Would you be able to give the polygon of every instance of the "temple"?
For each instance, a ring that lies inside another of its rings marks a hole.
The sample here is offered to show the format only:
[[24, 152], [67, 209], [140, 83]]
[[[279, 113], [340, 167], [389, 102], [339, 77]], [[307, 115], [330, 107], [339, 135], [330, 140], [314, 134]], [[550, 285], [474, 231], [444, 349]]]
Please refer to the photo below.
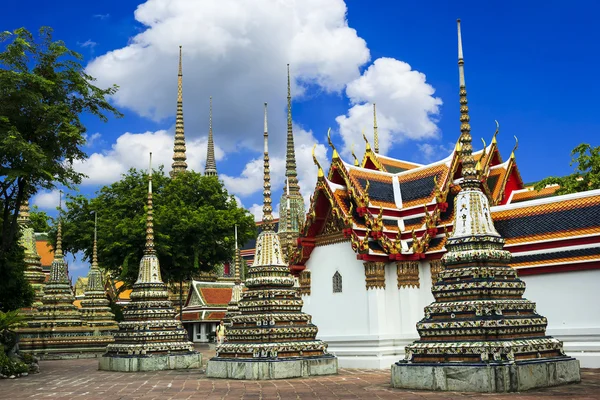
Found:
[[[420, 337], [415, 325], [422, 317], [421, 311], [435, 300], [430, 290], [444, 268], [441, 258], [446, 251], [447, 236], [453, 232], [455, 213], [454, 209], [462, 177], [461, 140], [447, 157], [427, 165], [396, 159], [376, 153], [367, 141], [364, 157], [353, 162], [345, 162], [331, 143], [333, 154], [328, 172], [319, 167], [317, 181], [290, 265], [291, 271], [298, 279], [305, 310], [319, 327], [319, 339], [326, 341], [343, 368], [386, 368], [405, 356], [405, 347]], [[505, 242], [504, 249], [512, 254], [510, 265], [527, 285], [527, 295], [537, 303], [537, 311], [548, 319], [547, 334], [563, 341], [565, 353], [578, 359], [583, 367], [600, 367], [600, 316], [584, 311], [600, 301], [600, 295], [594, 283], [600, 279], [600, 190], [556, 196], [557, 185], [537, 191], [523, 183], [517, 163], [516, 148], [504, 159], [498, 148], [499, 125], [489, 141], [472, 154], [495, 228]], [[249, 260], [252, 248], [244, 248], [241, 253]], [[576, 297], [568, 288], [578, 288]]]
[[192, 343], [187, 339], [187, 334], [180, 321], [175, 318], [176, 313], [168, 297], [167, 287], [162, 280], [159, 262], [154, 245], [151, 153], [148, 174], [148, 189], [146, 231], [146, 242], [143, 256], [140, 262], [138, 277], [130, 296], [132, 301], [125, 307], [123, 314], [125, 320], [119, 323], [119, 330], [114, 333], [115, 342], [107, 347], [106, 352], [100, 359], [99, 369], [103, 370], [128, 372], [176, 369], [199, 368], [201, 364], [201, 355], [194, 351]]
[[305, 209], [304, 200], [300, 192], [297, 174], [294, 142], [292, 116], [292, 104], [290, 74], [289, 63], [287, 66], [287, 127], [286, 150], [286, 170], [285, 174], [286, 180], [279, 205], [280, 222], [277, 230], [285, 259], [288, 260], [288, 250], [296, 245], [300, 227], [305, 215]]
[[273, 228], [273, 221], [268, 147], [267, 106], [265, 102], [264, 129], [264, 159], [263, 228], [258, 237], [254, 262], [250, 269], [245, 283], [248, 290], [244, 292], [238, 303], [240, 314], [231, 317], [231, 325], [228, 329], [226, 343], [217, 345], [215, 357], [209, 360], [206, 373], [208, 377], [243, 379], [278, 379], [314, 375], [337, 374], [337, 359], [326, 352], [327, 344], [315, 338], [318, 328], [311, 323], [311, 316], [302, 312], [302, 300], [294, 284], [294, 280], [283, 258], [279, 238]]
[[580, 381], [579, 361], [566, 356], [561, 341], [546, 335], [547, 320], [536, 312], [536, 303], [523, 298], [525, 283], [518, 278], [517, 271], [510, 267], [511, 253], [503, 249], [505, 241], [496, 230], [489, 209], [489, 200], [481, 189], [483, 168], [477, 166], [473, 156], [472, 139], [465, 81], [460, 24], [458, 20], [461, 133], [458, 143], [462, 178], [457, 182], [458, 192], [454, 202], [453, 230], [447, 237], [445, 245], [447, 251], [441, 258], [442, 269], [431, 289], [435, 301], [425, 308], [425, 317], [416, 324], [420, 339], [405, 348], [405, 359], [392, 366], [392, 386], [413, 389], [490, 392], [519, 391]]
[[62, 250], [62, 224], [59, 216], [56, 246], [49, 279], [43, 288], [44, 294], [35, 312], [29, 315], [26, 327], [17, 329], [20, 351], [31, 354], [43, 359], [87, 358], [100, 356], [104, 352], [107, 345], [113, 342], [113, 337], [110, 332], [104, 330], [100, 332], [84, 323], [81, 311], [73, 304], [75, 300], [72, 291]]

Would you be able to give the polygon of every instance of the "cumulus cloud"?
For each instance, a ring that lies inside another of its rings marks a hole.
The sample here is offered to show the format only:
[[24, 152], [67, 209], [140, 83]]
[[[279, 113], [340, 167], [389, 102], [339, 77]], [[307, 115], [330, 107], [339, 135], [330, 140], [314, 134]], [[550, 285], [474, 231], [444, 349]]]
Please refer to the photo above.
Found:
[[46, 191], [40, 192], [35, 195], [31, 201], [31, 204], [36, 206], [43, 210], [54, 210], [59, 204], [60, 191], [57, 189], [50, 191]]
[[[86, 174], [89, 178], [84, 180], [83, 185], [99, 185], [108, 184], [119, 180], [122, 174], [132, 167], [137, 168], [147, 168], [149, 152], [153, 152], [153, 160], [154, 168], [164, 164], [166, 172], [171, 170], [174, 138], [172, 134], [164, 130], [154, 132], [134, 133], [125, 133], [119, 137], [108, 151], [92, 153], [86, 161], [76, 161], [74, 166], [77, 171]], [[188, 168], [197, 171], [203, 171], [206, 158], [207, 137], [198, 137], [186, 142]], [[215, 156], [218, 161], [223, 159], [224, 153], [220, 147], [215, 146]]]
[[352, 106], [346, 115], [338, 116], [339, 131], [344, 143], [344, 154], [349, 157], [351, 144], [356, 144], [357, 153], [366, 147], [362, 135], [363, 128], [372, 146], [373, 144], [373, 103], [377, 103], [377, 117], [380, 151], [384, 155], [393, 145], [407, 139], [420, 140], [438, 137], [436, 121], [442, 101], [434, 96], [435, 90], [430, 84], [426, 83], [426, 76], [422, 73], [411, 69], [410, 64], [391, 58], [379, 58], [359, 77], [348, 84], [346, 92]]
[[[173, 1], [148, 0], [135, 10], [135, 19], [147, 28], [131, 39], [126, 47], [109, 52], [91, 61], [86, 71], [98, 79], [97, 84], [103, 87], [117, 83], [121, 88], [113, 98], [118, 106], [130, 109], [140, 115], [158, 121], [174, 115], [175, 109], [178, 46], [183, 45], [184, 103], [186, 133], [190, 138], [204, 134], [209, 95], [213, 95], [213, 118], [217, 143], [228, 151], [238, 144], [258, 150], [261, 146], [262, 102], [268, 101], [272, 110], [271, 125], [273, 132], [285, 132], [286, 63], [290, 63], [293, 77], [293, 91], [297, 96], [303, 92], [302, 84], [317, 84], [324, 91], [341, 91], [348, 82], [360, 76], [359, 68], [369, 60], [370, 54], [365, 42], [346, 22], [346, 4], [341, 0], [264, 0], [242, 1], [235, 0]], [[286, 135], [273, 135], [273, 150], [280, 149]]]
[[423, 143], [417, 145], [418, 151], [418, 161], [427, 163], [440, 160], [447, 157], [453, 150], [454, 146], [452, 143], [442, 144], [437, 144]]

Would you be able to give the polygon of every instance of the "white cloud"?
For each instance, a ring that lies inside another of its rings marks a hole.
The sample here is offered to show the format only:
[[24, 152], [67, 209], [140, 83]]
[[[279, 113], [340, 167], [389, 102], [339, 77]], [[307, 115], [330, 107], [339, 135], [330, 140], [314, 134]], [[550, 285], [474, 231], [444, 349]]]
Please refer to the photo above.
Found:
[[[248, 211], [253, 215], [256, 222], [261, 221], [262, 221], [263, 215], [263, 205], [254, 203], [251, 207], [248, 208]], [[279, 214], [278, 211], [274, 211], [278, 208], [273, 207], [273, 213], [272, 211], [273, 216], [275, 219], [279, 218]]]
[[373, 112], [372, 103], [377, 103], [377, 116], [380, 150], [385, 155], [392, 145], [407, 139], [419, 140], [438, 137], [438, 130], [436, 120], [442, 100], [433, 96], [436, 90], [426, 82], [426, 78], [423, 73], [413, 70], [409, 64], [392, 58], [379, 58], [358, 78], [347, 85], [346, 93], [352, 105], [347, 115], [341, 115], [336, 118], [344, 144], [344, 154], [349, 157], [351, 144], [355, 143], [357, 155], [361, 153], [365, 146], [361, 131], [365, 129], [366, 135], [373, 147]]
[[418, 155], [419, 160], [418, 161], [427, 163], [440, 160], [447, 157], [453, 150], [454, 146], [451, 142], [446, 145], [440, 144], [421, 143], [417, 145], [419, 150]]
[[90, 147], [100, 139], [102, 135], [98, 132], [97, 132], [89, 136], [86, 134], [84, 134], [84, 137], [86, 141], [85, 147]]
[[[119, 180], [122, 174], [132, 167], [137, 168], [147, 168], [149, 152], [153, 152], [153, 167], [155, 168], [162, 164], [167, 172], [171, 170], [174, 136], [168, 132], [164, 130], [154, 132], [136, 133], [126, 133], [120, 136], [108, 151], [91, 154], [86, 161], [75, 161], [75, 169], [85, 174], [90, 178], [84, 180], [83, 185], [99, 185], [108, 184]], [[207, 137], [201, 137], [186, 141], [188, 170], [203, 171], [206, 158]], [[215, 146], [215, 156], [217, 160], [223, 160], [224, 154], [220, 147]]]
[[92, 50], [97, 46], [97, 42], [95, 42], [90, 39], [89, 39], [82, 43], [78, 42], [77, 43], [78, 45], [83, 48], [88, 48], [91, 50]]
[[[286, 63], [290, 63], [294, 82], [292, 90], [297, 97], [304, 90], [297, 82], [316, 83], [324, 91], [341, 91], [347, 83], [360, 75], [359, 69], [370, 57], [365, 41], [347, 24], [345, 3], [341, 0], [264, 0], [242, 1], [237, 0], [173, 1], [148, 0], [136, 9], [135, 18], [147, 28], [131, 39], [128, 46], [107, 53], [91, 61], [86, 71], [98, 79], [97, 84], [102, 87], [117, 84], [120, 88], [114, 99], [117, 105], [158, 121], [175, 114], [178, 45], [183, 45], [184, 103], [186, 134], [189, 138], [205, 135], [208, 110], [208, 96], [213, 95], [213, 118], [216, 143], [229, 152], [240, 140], [242, 145], [259, 151], [261, 144], [262, 102], [269, 102], [272, 111], [271, 126], [273, 132], [285, 132]], [[274, 135], [271, 146], [282, 151], [285, 135]]]
[[31, 204], [36, 206], [43, 210], [54, 210], [59, 204], [60, 191], [57, 189], [50, 191], [45, 191], [37, 193], [32, 199]]

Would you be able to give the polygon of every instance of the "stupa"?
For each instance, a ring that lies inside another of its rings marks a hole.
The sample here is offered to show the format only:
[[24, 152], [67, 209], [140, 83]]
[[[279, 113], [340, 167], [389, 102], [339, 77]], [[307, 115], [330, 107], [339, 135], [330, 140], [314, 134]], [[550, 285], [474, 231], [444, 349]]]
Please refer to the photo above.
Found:
[[97, 249], [97, 215], [95, 212], [95, 222], [92, 261], [88, 275], [87, 286], [84, 292], [84, 297], [81, 301], [81, 308], [82, 318], [85, 324], [97, 332], [109, 331], [118, 331], [118, 326], [114, 318], [115, 317], [109, 306], [109, 301], [106, 294], [103, 280], [103, 276], [98, 264]]
[[81, 312], [73, 303], [75, 299], [70, 284], [67, 271], [67, 267], [62, 250], [62, 224], [59, 217], [56, 245], [49, 279], [44, 288], [44, 295], [36, 312], [31, 315], [27, 327], [17, 329], [20, 351], [33, 354], [43, 359], [86, 358], [97, 357], [105, 351], [107, 345], [113, 341], [113, 337], [109, 334], [105, 333], [98, 334], [92, 329], [83, 324]]
[[510, 265], [511, 253], [504, 248], [504, 240], [497, 232], [490, 214], [488, 198], [480, 189], [481, 166], [474, 161], [466, 93], [460, 24], [458, 20], [458, 41], [460, 89], [461, 135], [456, 146], [461, 155], [462, 179], [454, 207], [454, 228], [446, 243], [447, 252], [442, 258], [443, 271], [438, 274], [437, 281], [432, 287], [435, 302], [425, 308], [425, 317], [416, 325], [421, 339], [406, 347], [406, 359], [393, 365], [391, 375], [392, 386], [399, 388], [455, 391], [498, 392], [519, 391], [580, 381], [579, 361], [564, 354], [562, 342], [546, 335], [547, 319], [536, 313], [536, 304], [523, 298], [525, 284]]
[[311, 316], [302, 312], [303, 302], [296, 288], [288, 266], [283, 260], [279, 237], [274, 230], [271, 201], [271, 190], [268, 149], [267, 106], [265, 102], [263, 219], [262, 232], [258, 235], [254, 262], [248, 272], [248, 277], [245, 283], [248, 290], [243, 292], [239, 304], [240, 315], [232, 317], [231, 325], [227, 330], [225, 343], [217, 346], [215, 357], [209, 360], [206, 373], [208, 377], [243, 379], [277, 379], [337, 373], [337, 358], [326, 352], [327, 346], [324, 342], [315, 339], [317, 332], [317, 327], [311, 323]]
[[37, 251], [36, 244], [35, 233], [30, 219], [29, 208], [29, 203], [26, 199], [19, 209], [18, 221], [21, 231], [20, 244], [24, 249], [24, 260], [26, 265], [26, 269], [24, 274], [34, 291], [34, 299], [31, 306], [21, 310], [27, 317], [38, 308], [42, 303], [42, 298], [44, 294], [43, 290], [45, 279], [41, 264], [41, 258]]
[[151, 154], [150, 160], [146, 226], [146, 241], [144, 254], [140, 262], [138, 278], [130, 295], [131, 302], [126, 305], [123, 313], [124, 321], [119, 323], [119, 330], [114, 333], [115, 343], [108, 346], [106, 353], [100, 358], [99, 370], [120, 371], [125, 372], [199, 368], [201, 364], [201, 354], [195, 351], [180, 321], [176, 317], [176, 313], [168, 296], [167, 287], [162, 280], [159, 262], [154, 245]]
[[228, 304], [225, 316], [223, 319], [224, 323], [227, 327], [230, 327], [232, 322], [232, 318], [237, 315], [240, 315], [241, 313], [239, 309], [239, 303], [242, 294], [243, 288], [240, 276], [241, 262], [242, 260], [240, 252], [237, 241], [237, 224], [235, 227], [235, 273], [234, 271], [235, 284], [232, 289], [232, 293], [230, 302]]

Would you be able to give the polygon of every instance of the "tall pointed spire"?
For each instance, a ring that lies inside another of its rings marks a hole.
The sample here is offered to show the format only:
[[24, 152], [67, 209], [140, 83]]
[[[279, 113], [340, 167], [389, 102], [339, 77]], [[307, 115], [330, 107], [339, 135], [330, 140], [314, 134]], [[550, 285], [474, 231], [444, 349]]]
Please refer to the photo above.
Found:
[[269, 158], [268, 151], [268, 133], [267, 110], [267, 104], [265, 101], [264, 106], [264, 169], [263, 210], [262, 231], [269, 231], [273, 230], [273, 224], [271, 191]]
[[[34, 290], [35, 294], [32, 308], [35, 308], [42, 304], [41, 299], [44, 294], [43, 289], [45, 278], [41, 264], [41, 258], [37, 252], [35, 234], [32, 223], [30, 219], [29, 208], [29, 202], [26, 198], [21, 205], [18, 216], [18, 223], [21, 231], [21, 235], [19, 242], [24, 249], [24, 260], [26, 265], [25, 276]], [[23, 309], [24, 314], [30, 314], [32, 309]]]
[[212, 95], [209, 99], [209, 128], [207, 150], [207, 155], [204, 174], [206, 176], [216, 176], [218, 175], [216, 167], [215, 153], [214, 148], [214, 143], [212, 125]]
[[186, 150], [184, 130], [182, 87], [182, 46], [179, 46], [179, 57], [178, 80], [178, 87], [177, 106], [176, 121], [173, 159], [172, 168], [170, 174], [172, 178], [181, 172], [187, 170], [186, 155]]
[[62, 250], [62, 191], [60, 191], [59, 198], [59, 211], [57, 231], [56, 246], [54, 250], [54, 260], [60, 259], [61, 261], [64, 257]]
[[376, 103], [373, 103], [373, 110], [374, 130], [374, 149], [375, 153], [379, 154], [379, 144], [378, 129], [377, 124], [376, 107]]
[[[148, 181], [147, 207], [146, 226], [146, 242], [145, 246], [144, 255], [155, 255], [154, 241], [153, 218], [153, 207], [152, 184], [152, 152], [150, 152], [149, 158]], [[158, 269], [158, 273], [160, 276], [160, 269]]]
[[462, 174], [464, 181], [462, 186], [471, 188], [480, 186], [477, 177], [476, 164], [472, 155], [473, 150], [472, 145], [471, 128], [469, 123], [470, 121], [465, 80], [464, 64], [460, 20], [459, 18], [457, 21], [458, 45], [458, 57], [459, 79], [460, 110], [461, 134], [459, 140], [461, 147]]
[[288, 63], [287, 65], [287, 133], [286, 156], [286, 171], [285, 175], [287, 180], [289, 180], [290, 190], [294, 193], [299, 192], [300, 189], [298, 183], [296, 165], [294, 141], [293, 133], [292, 112], [291, 84], [290, 75], [290, 68]]
[[91, 267], [96, 269], [100, 267], [98, 267], [97, 248], [97, 213], [98, 212], [94, 211], [94, 218], [95, 216], [94, 225], [94, 238], [93, 243], [92, 262]]

